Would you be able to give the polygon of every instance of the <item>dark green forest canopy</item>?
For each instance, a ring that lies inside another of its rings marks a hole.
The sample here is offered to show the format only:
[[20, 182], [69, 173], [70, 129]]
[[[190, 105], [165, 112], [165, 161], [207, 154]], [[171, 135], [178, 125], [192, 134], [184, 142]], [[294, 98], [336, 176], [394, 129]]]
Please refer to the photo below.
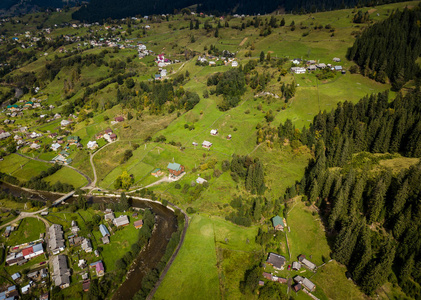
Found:
[[421, 157], [421, 92], [417, 89], [403, 97], [399, 93], [394, 101], [388, 102], [387, 92], [363, 98], [358, 104], [340, 103], [337, 108], [329, 113], [324, 112], [317, 115], [309, 129], [298, 134], [290, 120], [279, 126], [279, 137], [302, 142], [315, 149], [315, 159], [310, 161], [303, 180], [287, 190], [286, 199], [292, 193], [303, 193], [309, 202], [317, 206], [328, 230], [328, 234], [334, 237], [332, 248], [334, 258], [347, 266], [354, 279], [365, 293], [371, 294], [386, 281], [398, 283], [407, 295], [415, 298], [419, 297], [421, 290], [421, 192], [419, 185], [421, 178], [421, 162], [394, 175], [390, 170], [377, 171], [373, 169], [372, 160], [377, 158], [372, 153], [399, 153], [406, 156]]
[[[273, 1], [267, 0], [259, 1], [249, 0], [227, 1], [216, 0], [210, 1], [201, 1], [196, 11], [219, 15], [229, 13], [247, 14], [252, 15], [270, 13], [278, 9], [282, 8], [289, 12], [301, 13], [348, 8], [358, 6], [367, 6], [378, 5], [402, 1], [398, 0], [381, 0], [377, 1], [367, 0], [344, 0], [340, 1], [334, 0], [281, 0]], [[165, 14], [171, 14], [178, 10], [197, 4], [197, 1], [187, 0], [178, 0], [174, 1], [162, 0], [153, 1], [137, 0], [122, 0], [118, 1], [112, 0], [91, 0], [90, 4], [84, 6], [78, 11], [73, 14], [73, 18], [77, 19], [81, 21], [93, 22], [97, 21], [101, 22], [105, 19], [110, 18], [123, 18], [138, 15]]]
[[364, 31], [361, 36], [357, 38], [352, 47], [348, 49], [347, 58], [354, 61], [360, 66], [362, 74], [367, 75], [380, 82], [385, 82], [388, 77], [391, 82], [394, 89], [398, 90], [402, 87], [404, 83], [414, 78], [420, 72], [420, 68], [415, 62], [417, 58], [421, 55], [421, 8], [419, 6], [413, 9], [405, 9], [401, 12], [395, 10], [388, 19], [382, 22], [375, 24]]

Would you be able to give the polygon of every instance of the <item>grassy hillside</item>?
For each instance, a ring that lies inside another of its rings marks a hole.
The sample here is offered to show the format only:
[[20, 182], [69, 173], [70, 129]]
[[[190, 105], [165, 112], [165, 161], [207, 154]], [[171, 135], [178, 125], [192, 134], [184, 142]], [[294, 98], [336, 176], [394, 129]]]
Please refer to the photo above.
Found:
[[[160, 180], [149, 173], [158, 167], [168, 176], [167, 163], [176, 162], [185, 166], [186, 174], [176, 182], [164, 182], [149, 187], [159, 198], [174, 202], [185, 210], [194, 209], [184, 245], [156, 295], [156, 299], [181, 299], [209, 297], [230, 299], [257, 298], [257, 294], [243, 295], [239, 283], [245, 279], [246, 271], [263, 261], [267, 251], [282, 251], [290, 264], [300, 254], [312, 255], [315, 263], [320, 266], [331, 251], [321, 223], [314, 211], [297, 198], [288, 204], [294, 205], [288, 214], [290, 258], [284, 235], [280, 245], [267, 247], [256, 242], [258, 229], [268, 234], [274, 214], [283, 215], [285, 190], [303, 177], [305, 168], [315, 152], [302, 144], [284, 143], [269, 136], [258, 141], [259, 129], [278, 131], [277, 127], [288, 119], [300, 130], [309, 125], [318, 111], [330, 111], [343, 101], [356, 102], [366, 95], [390, 90], [390, 83], [382, 84], [360, 74], [348, 72], [354, 63], [346, 60], [345, 55], [357, 35], [373, 23], [387, 18], [393, 10], [415, 5], [419, 2], [414, 1], [360, 9], [371, 14], [369, 23], [356, 24], [351, 22], [358, 9], [349, 9], [301, 15], [274, 15], [278, 26], [283, 18], [286, 25], [271, 28], [271, 34], [265, 33], [266, 23], [270, 22], [271, 15], [258, 16], [262, 25], [256, 27], [251, 23], [257, 20], [250, 15], [243, 18], [179, 15], [131, 20], [109, 20], [103, 25], [82, 23], [70, 20], [71, 12], [38, 13], [14, 18], [1, 24], [0, 31], [5, 37], [0, 43], [0, 50], [11, 66], [10, 70], [2, 66], [4, 74], [0, 83], [0, 99], [4, 109], [0, 115], [0, 128], [13, 135], [0, 143], [1, 152], [0, 171], [26, 182], [52, 165], [13, 154], [8, 147], [17, 133], [25, 143], [17, 151], [30, 157], [48, 161], [57, 155], [49, 147], [58, 139], [49, 135], [54, 132], [65, 140], [67, 136], [79, 135], [82, 148], [64, 143], [60, 151], [65, 148], [72, 160], [71, 165], [93, 179], [94, 171], [90, 162], [91, 155], [97, 177], [96, 187], [102, 191], [114, 191], [117, 178], [126, 170], [134, 179], [129, 191], [133, 193]], [[234, 69], [229, 62], [225, 66], [219, 58], [223, 49], [234, 53], [241, 71], [255, 62], [254, 69], [245, 73], [245, 91], [236, 106], [224, 111], [219, 108], [227, 99], [216, 93], [217, 86], [207, 84], [208, 79], [217, 72], [226, 72]], [[344, 267], [332, 261], [312, 278], [317, 286], [317, 296], [322, 299], [363, 298], [359, 289], [346, 279]], [[266, 188], [263, 195], [253, 195], [245, 189], [245, 179], [234, 180], [230, 169], [223, 171], [223, 166], [235, 154], [248, 156], [262, 164]], [[241, 196], [246, 208], [253, 209], [253, 202], [259, 197], [267, 210], [254, 218], [250, 227], [236, 225], [225, 219], [237, 211], [231, 200]], [[342, 66], [346, 73], [334, 72], [330, 78], [321, 78], [322, 70], [300, 74], [291, 74], [292, 58]], [[59, 181], [81, 187], [87, 184], [86, 179], [74, 170], [63, 168], [43, 180], [53, 184]], [[370, 158], [379, 170], [387, 167], [396, 172], [419, 161], [398, 156], [386, 159]], [[16, 104], [22, 106], [29, 100], [39, 101], [40, 107], [20, 111], [14, 118], [5, 106], [15, 101], [10, 94], [17, 87], [24, 92]], [[161, 53], [173, 62], [165, 67], [168, 77], [156, 84], [152, 78], [161, 71], [154, 59]], [[109, 127], [118, 137], [111, 145], [95, 136]], [[197, 93], [199, 102], [190, 109], [180, 102], [187, 93]], [[209, 61], [216, 61], [217, 66], [199, 65], [196, 59], [206, 54]], [[137, 47], [142, 43], [152, 54], [139, 59]], [[283, 96], [283, 85], [294, 87], [295, 93], [289, 98]], [[96, 139], [100, 147], [96, 150], [87, 149], [87, 143]], [[199, 29], [190, 29], [190, 19], [199, 21]], [[205, 140], [214, 144], [209, 151], [200, 146]], [[288, 293], [295, 299], [307, 298], [304, 293]], [[203, 186], [194, 183], [199, 176], [208, 180]], [[31, 132], [41, 133], [40, 137], [32, 139], [26, 135]], [[160, 89], [167, 84], [172, 90], [164, 95]], [[28, 148], [34, 141], [42, 147], [36, 150]], [[66, 119], [72, 122], [63, 128], [60, 122]], [[214, 137], [209, 133], [214, 128], [220, 133]], [[124, 117], [124, 121], [115, 123], [115, 117]], [[287, 294], [286, 285], [279, 290]], [[205, 22], [213, 27], [205, 30]], [[334, 57], [341, 58], [340, 62], [333, 62]], [[286, 277], [292, 277], [293, 273], [285, 272]], [[273, 96], [262, 96], [265, 91]], [[396, 95], [390, 91], [390, 100]], [[29, 127], [24, 133], [22, 127]]]

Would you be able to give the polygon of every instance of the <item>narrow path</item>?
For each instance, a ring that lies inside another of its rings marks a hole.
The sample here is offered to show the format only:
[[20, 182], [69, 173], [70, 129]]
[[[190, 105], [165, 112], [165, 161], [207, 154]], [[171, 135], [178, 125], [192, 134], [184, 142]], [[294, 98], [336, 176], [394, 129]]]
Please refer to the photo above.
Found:
[[91, 194], [92, 190], [96, 188], [97, 179], [97, 175], [95, 165], [93, 160], [95, 155], [103, 149], [108, 146], [120, 140], [118, 138], [117, 140], [112, 142], [105, 145], [101, 148], [92, 154], [90, 154], [90, 162], [93, 172], [94, 176], [94, 180], [84, 187], [86, 189], [90, 189], [89, 194]]
[[40, 216], [36, 215], [39, 213], [48, 210], [48, 207], [47, 207], [43, 209], [35, 212], [21, 212], [21, 214], [15, 219], [7, 223], [0, 226], [0, 230], [1, 229], [14, 223], [20, 220], [25, 218], [30, 217], [36, 218], [43, 221], [46, 226], [47, 230], [49, 226], [49, 225], [48, 221], [44, 218]]
[[[92, 182], [92, 181], [89, 176], [88, 176], [79, 170], [71, 166], [67, 165], [62, 165], [66, 167], [74, 170], [81, 175], [86, 178], [88, 182], [87, 186], [91, 184]], [[54, 164], [54, 162], [50, 161], [43, 160], [38, 158], [33, 158], [20, 153], [16, 152], [16, 154], [22, 157], [33, 160], [45, 163]]]

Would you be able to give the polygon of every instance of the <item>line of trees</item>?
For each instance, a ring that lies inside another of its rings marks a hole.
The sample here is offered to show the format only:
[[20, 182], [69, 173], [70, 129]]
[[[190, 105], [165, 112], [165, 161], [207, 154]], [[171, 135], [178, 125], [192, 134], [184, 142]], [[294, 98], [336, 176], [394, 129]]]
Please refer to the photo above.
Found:
[[[394, 101], [388, 102], [387, 92], [363, 98], [358, 104], [343, 103], [329, 113], [324, 112], [317, 115], [308, 130], [299, 131], [288, 121], [280, 125], [278, 133], [280, 137], [298, 141], [314, 149], [316, 159], [310, 160], [303, 179], [288, 189], [285, 198], [301, 193], [305, 200], [319, 208], [329, 234], [334, 237], [333, 248], [333, 258], [346, 265], [354, 280], [366, 294], [371, 294], [386, 281], [398, 284], [407, 295], [416, 298], [421, 292], [421, 219], [419, 214], [421, 210], [419, 181], [421, 177], [421, 162], [394, 175], [389, 169], [381, 171], [378, 167], [379, 156], [368, 153], [399, 153], [407, 156], [420, 157], [421, 136], [418, 128], [421, 128], [421, 95], [418, 88], [404, 96], [398, 95]], [[384, 154], [383, 159], [395, 157], [390, 154]]]
[[421, 12], [420, 5], [412, 9], [405, 8], [401, 13], [398, 9], [392, 13], [389, 18], [381, 22], [375, 24], [364, 31], [355, 41], [353, 46], [348, 49], [347, 58], [355, 61], [361, 70], [361, 73], [383, 83], [389, 79], [394, 90], [400, 90], [404, 83], [412, 79], [419, 74], [420, 70], [419, 66], [415, 62], [417, 58], [421, 55], [421, 32], [419, 28], [420, 24]]

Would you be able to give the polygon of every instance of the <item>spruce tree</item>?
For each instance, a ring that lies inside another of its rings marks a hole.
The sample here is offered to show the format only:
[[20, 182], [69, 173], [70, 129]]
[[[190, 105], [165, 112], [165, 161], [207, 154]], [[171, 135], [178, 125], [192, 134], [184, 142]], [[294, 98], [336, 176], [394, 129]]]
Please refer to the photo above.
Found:
[[401, 212], [404, 207], [408, 197], [409, 191], [409, 186], [408, 179], [406, 179], [401, 186], [398, 191], [395, 197], [393, 202], [392, 215], [396, 215]]
[[369, 216], [368, 220], [369, 224], [370, 224], [379, 220], [378, 219], [380, 215], [380, 213], [384, 206], [385, 201], [386, 187], [384, 180], [381, 178], [377, 183], [369, 200]]
[[371, 260], [373, 256], [371, 245], [371, 230], [366, 226], [365, 217], [362, 223], [362, 230], [360, 235], [357, 241], [357, 244], [353, 256], [351, 267], [353, 277], [356, 282], [360, 282], [359, 281], [364, 273], [365, 268]]

